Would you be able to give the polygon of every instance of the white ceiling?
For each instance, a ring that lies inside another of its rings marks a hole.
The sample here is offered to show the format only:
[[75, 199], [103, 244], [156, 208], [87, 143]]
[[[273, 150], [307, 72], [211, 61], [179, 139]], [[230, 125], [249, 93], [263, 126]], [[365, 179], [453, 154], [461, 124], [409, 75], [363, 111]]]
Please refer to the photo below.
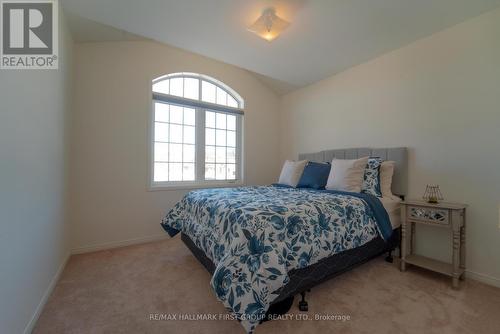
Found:
[[[99, 42], [125, 41], [146, 40], [147, 38], [126, 32], [127, 31], [122, 30], [78, 16], [73, 13], [66, 11], [65, 17], [72, 35], [72, 40], [78, 43]], [[273, 91], [278, 95], [283, 95], [298, 88], [297, 86], [250, 71], [247, 71], [256, 77], [262, 83]]]
[[[281, 93], [315, 82], [421, 38], [500, 6], [500, 0], [253, 0], [85, 0], [62, 0], [64, 9], [77, 15], [128, 32], [132, 36], [137, 35], [146, 37], [247, 69], [261, 75], [261, 79], [275, 85]], [[291, 22], [290, 27], [274, 41], [268, 42], [247, 31], [246, 27], [257, 19], [261, 10], [269, 6], [275, 6], [278, 15]]]
[[145, 38], [122, 30], [87, 19], [81, 17], [70, 12], [65, 12], [65, 17], [69, 27], [73, 40], [80, 43], [89, 42], [119, 41], [134, 40], [144, 40]]

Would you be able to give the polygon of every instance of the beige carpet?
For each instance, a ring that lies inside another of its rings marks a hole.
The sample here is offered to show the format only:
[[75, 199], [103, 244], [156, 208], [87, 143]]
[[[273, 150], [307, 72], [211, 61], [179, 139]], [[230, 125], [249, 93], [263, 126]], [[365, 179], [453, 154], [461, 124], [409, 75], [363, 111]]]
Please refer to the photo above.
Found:
[[[226, 314], [225, 309], [216, 299], [209, 285], [210, 276], [181, 242], [177, 236], [175, 239], [76, 256], [72, 257], [38, 321], [33, 333], [244, 333], [243, 328], [234, 320], [209, 321], [150, 320], [150, 314]], [[313, 289], [308, 297], [309, 313], [299, 313], [297, 306], [297, 296], [291, 311], [295, 314], [308, 314], [311, 318], [316, 314], [322, 314], [350, 316], [350, 321], [280, 320], [264, 323], [257, 328], [256, 333], [319, 333], [323, 332], [348, 333], [500, 333], [500, 290], [471, 280], [462, 283], [461, 291], [451, 290], [449, 278], [411, 267], [406, 273], [400, 273], [395, 264], [391, 265], [379, 258]]]

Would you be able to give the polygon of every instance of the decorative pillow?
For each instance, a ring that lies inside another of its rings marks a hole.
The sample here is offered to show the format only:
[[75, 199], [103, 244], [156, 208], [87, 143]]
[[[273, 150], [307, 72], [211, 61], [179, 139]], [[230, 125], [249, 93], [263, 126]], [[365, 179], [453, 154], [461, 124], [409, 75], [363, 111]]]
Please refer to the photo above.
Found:
[[301, 177], [305, 167], [307, 163], [307, 160], [297, 161], [292, 161], [288, 160], [284, 163], [279, 179], [279, 184], [286, 185], [293, 187], [296, 187]]
[[331, 190], [338, 190], [352, 192], [360, 192], [363, 181], [364, 171], [368, 161], [368, 156], [363, 158], [354, 160], [343, 160], [333, 159], [331, 163], [331, 168], [327, 182], [326, 189]]
[[365, 193], [380, 197], [382, 196], [381, 190], [380, 177], [380, 169], [382, 164], [382, 160], [377, 157], [370, 157], [366, 166], [364, 173], [362, 188], [362, 192]]
[[299, 188], [303, 188], [324, 189], [326, 185], [330, 171], [331, 167], [330, 163], [323, 163], [313, 162], [309, 161], [305, 167], [303, 173], [297, 186]]
[[395, 162], [393, 161], [383, 161], [380, 168], [380, 177], [381, 191], [382, 197], [395, 198], [393, 197], [397, 197], [392, 194], [392, 180], [395, 166]]

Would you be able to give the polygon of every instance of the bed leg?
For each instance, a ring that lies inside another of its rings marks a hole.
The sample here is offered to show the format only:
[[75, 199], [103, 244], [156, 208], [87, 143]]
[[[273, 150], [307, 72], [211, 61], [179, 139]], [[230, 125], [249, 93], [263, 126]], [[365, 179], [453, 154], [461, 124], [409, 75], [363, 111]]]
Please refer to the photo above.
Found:
[[[299, 303], [299, 310], [302, 311], [307, 312], [308, 310], [308, 303], [305, 299], [305, 297], [306, 291], [303, 291], [300, 293], [302, 298], [300, 302]], [[309, 289], [308, 291], [310, 291]]]
[[390, 250], [388, 253], [387, 257], [385, 259], [386, 262], [393, 263], [393, 259], [392, 252], [394, 250]]

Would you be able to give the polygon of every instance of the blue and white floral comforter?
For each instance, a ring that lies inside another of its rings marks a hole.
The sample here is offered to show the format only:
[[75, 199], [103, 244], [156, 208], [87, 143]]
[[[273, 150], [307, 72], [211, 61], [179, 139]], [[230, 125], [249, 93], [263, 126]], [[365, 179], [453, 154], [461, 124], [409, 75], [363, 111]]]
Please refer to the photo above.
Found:
[[172, 237], [180, 231], [188, 235], [217, 267], [210, 283], [220, 301], [238, 317], [247, 332], [251, 332], [264, 316], [270, 304], [279, 294], [279, 289], [289, 282], [288, 272], [293, 269], [304, 268], [334, 254], [361, 246], [381, 234], [385, 239], [392, 230], [386, 211], [380, 212], [380, 201], [372, 195], [299, 189], [270, 186], [196, 190], [188, 193], [162, 220], [162, 226]]

